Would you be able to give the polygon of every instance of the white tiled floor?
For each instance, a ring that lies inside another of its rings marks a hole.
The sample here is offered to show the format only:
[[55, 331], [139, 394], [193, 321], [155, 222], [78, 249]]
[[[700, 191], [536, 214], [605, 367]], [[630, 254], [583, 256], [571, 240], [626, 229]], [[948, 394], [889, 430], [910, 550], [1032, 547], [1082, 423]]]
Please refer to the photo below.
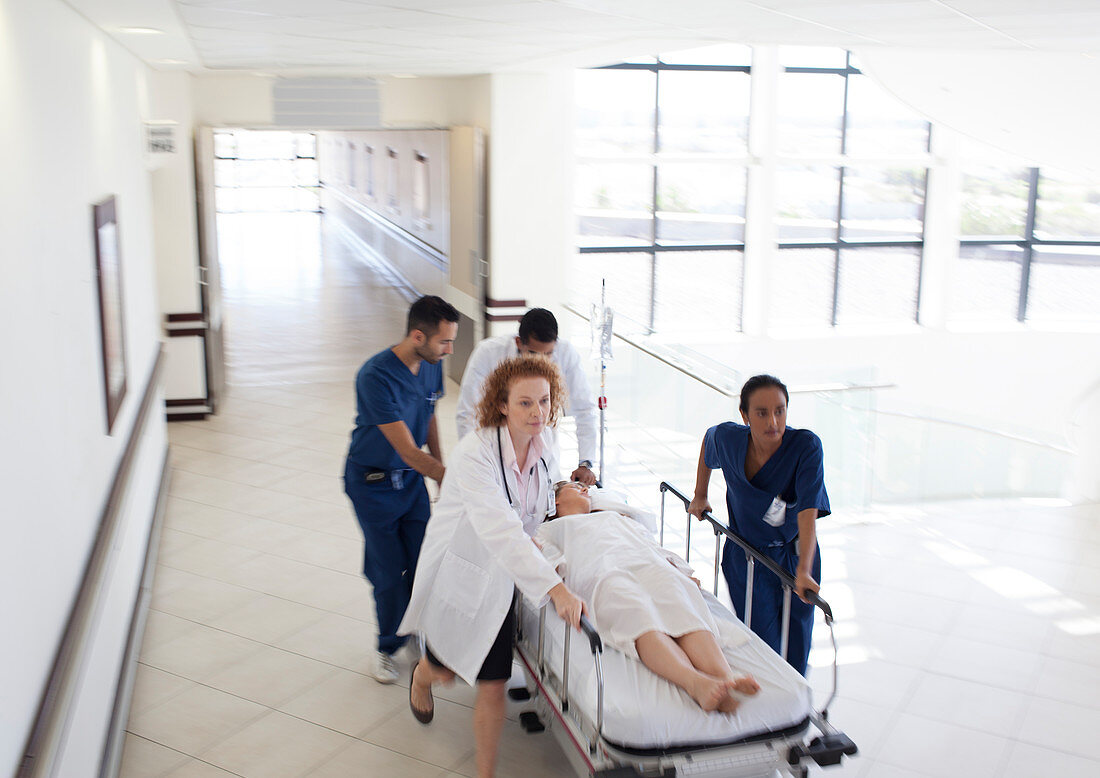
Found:
[[[411, 776], [474, 776], [470, 689], [459, 686], [438, 692], [436, 721], [425, 729], [407, 710], [407, 686], [381, 686], [368, 677], [375, 635], [369, 586], [359, 574], [361, 538], [339, 478], [353, 413], [352, 377], [363, 359], [399, 337], [407, 303], [326, 236], [320, 252], [298, 233], [318, 230], [315, 215], [232, 218], [226, 230], [227, 294], [232, 388], [221, 413], [208, 421], [170, 425], [174, 471], [155, 584], [126, 739], [122, 776]], [[841, 776], [1094, 776], [1100, 774], [1094, 743], [1100, 712], [1100, 506], [1067, 507], [1023, 501], [971, 501], [948, 504], [891, 507], [858, 516], [841, 511], [820, 525], [825, 580], [822, 593], [834, 606], [841, 659], [840, 688], [831, 719], [860, 745], [861, 756], [823, 774]], [[656, 483], [663, 477], [688, 486], [697, 444], [615, 424], [609, 437], [617, 481], [643, 504], [656, 505]], [[506, 724], [499, 774], [505, 778], [568, 775], [564, 759], [550, 736], [523, 734], [515, 720], [517, 707]], [[812, 679], [821, 696], [830, 686], [828, 632], [817, 626]], [[713, 554], [709, 532], [693, 534], [693, 561], [703, 565]], [[445, 451], [453, 444], [453, 404], [441, 405]], [[680, 531], [669, 523], [668, 542], [682, 549]], [[260, 251], [249, 237], [251, 228], [266, 234]]]

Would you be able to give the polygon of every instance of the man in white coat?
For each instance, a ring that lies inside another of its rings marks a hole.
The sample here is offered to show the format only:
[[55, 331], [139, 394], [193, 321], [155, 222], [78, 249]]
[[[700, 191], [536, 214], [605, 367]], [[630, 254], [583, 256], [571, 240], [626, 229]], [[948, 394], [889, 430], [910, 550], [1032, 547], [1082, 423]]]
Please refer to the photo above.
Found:
[[598, 410], [580, 355], [570, 343], [558, 340], [558, 323], [550, 310], [535, 308], [528, 311], [520, 320], [518, 336], [506, 335], [485, 339], [476, 346], [468, 361], [461, 383], [456, 415], [459, 440], [476, 427], [476, 412], [486, 377], [503, 361], [519, 356], [543, 355], [559, 366], [568, 392], [568, 405], [565, 414], [576, 418], [579, 462], [569, 478], [587, 485], [595, 484], [596, 478], [592, 468], [597, 446]]

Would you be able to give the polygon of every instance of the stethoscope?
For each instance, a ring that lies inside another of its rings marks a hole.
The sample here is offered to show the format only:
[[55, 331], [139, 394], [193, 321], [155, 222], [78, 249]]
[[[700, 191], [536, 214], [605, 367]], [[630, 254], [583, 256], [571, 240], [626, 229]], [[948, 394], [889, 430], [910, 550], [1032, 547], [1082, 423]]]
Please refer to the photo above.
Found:
[[[507, 480], [507, 474], [503, 460], [503, 451], [501, 433], [501, 428], [497, 426], [498, 452], [498, 458], [504, 486], [509, 504], [515, 509], [526, 515], [535, 516], [535, 507], [531, 507], [530, 494], [530, 488], [535, 479], [533, 478], [528, 479], [527, 485], [522, 506], [512, 497]], [[540, 455], [539, 461], [545, 474], [547, 491], [547, 511], [545, 515], [552, 515], [556, 510], [553, 485], [545, 459]], [[538, 463], [536, 463], [530, 475], [537, 476]]]

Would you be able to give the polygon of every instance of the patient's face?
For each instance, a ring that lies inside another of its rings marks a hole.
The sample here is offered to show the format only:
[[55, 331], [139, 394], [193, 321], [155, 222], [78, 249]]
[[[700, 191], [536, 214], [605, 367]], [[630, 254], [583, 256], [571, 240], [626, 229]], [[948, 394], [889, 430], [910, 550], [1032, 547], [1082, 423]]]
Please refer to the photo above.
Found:
[[588, 487], [577, 482], [571, 482], [560, 487], [556, 497], [557, 514], [561, 516], [588, 513], [591, 509], [591, 500], [588, 494]]

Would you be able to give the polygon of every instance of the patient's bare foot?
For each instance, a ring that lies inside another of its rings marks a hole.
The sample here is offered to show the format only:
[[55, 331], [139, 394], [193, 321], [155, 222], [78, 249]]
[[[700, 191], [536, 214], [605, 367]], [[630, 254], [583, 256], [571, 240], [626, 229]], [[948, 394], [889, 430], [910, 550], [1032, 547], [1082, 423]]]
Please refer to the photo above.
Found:
[[692, 697], [703, 710], [709, 712], [717, 710], [724, 700], [729, 698], [729, 682], [701, 674], [693, 686], [687, 690]]
[[727, 694], [720, 702], [716, 709], [719, 712], [727, 714], [732, 714], [736, 712], [742, 702], [731, 694], [727, 688]]
[[759, 692], [760, 687], [753, 677], [747, 675], [738, 678], [728, 679], [726, 683], [727, 687], [727, 695], [720, 702], [716, 710], [723, 713], [731, 714], [737, 711], [740, 705], [740, 700], [736, 697], [735, 693], [747, 696], [752, 696]]
[[754, 695], [760, 691], [760, 684], [750, 675], [746, 675], [732, 680], [731, 688], [735, 691], [748, 696]]

